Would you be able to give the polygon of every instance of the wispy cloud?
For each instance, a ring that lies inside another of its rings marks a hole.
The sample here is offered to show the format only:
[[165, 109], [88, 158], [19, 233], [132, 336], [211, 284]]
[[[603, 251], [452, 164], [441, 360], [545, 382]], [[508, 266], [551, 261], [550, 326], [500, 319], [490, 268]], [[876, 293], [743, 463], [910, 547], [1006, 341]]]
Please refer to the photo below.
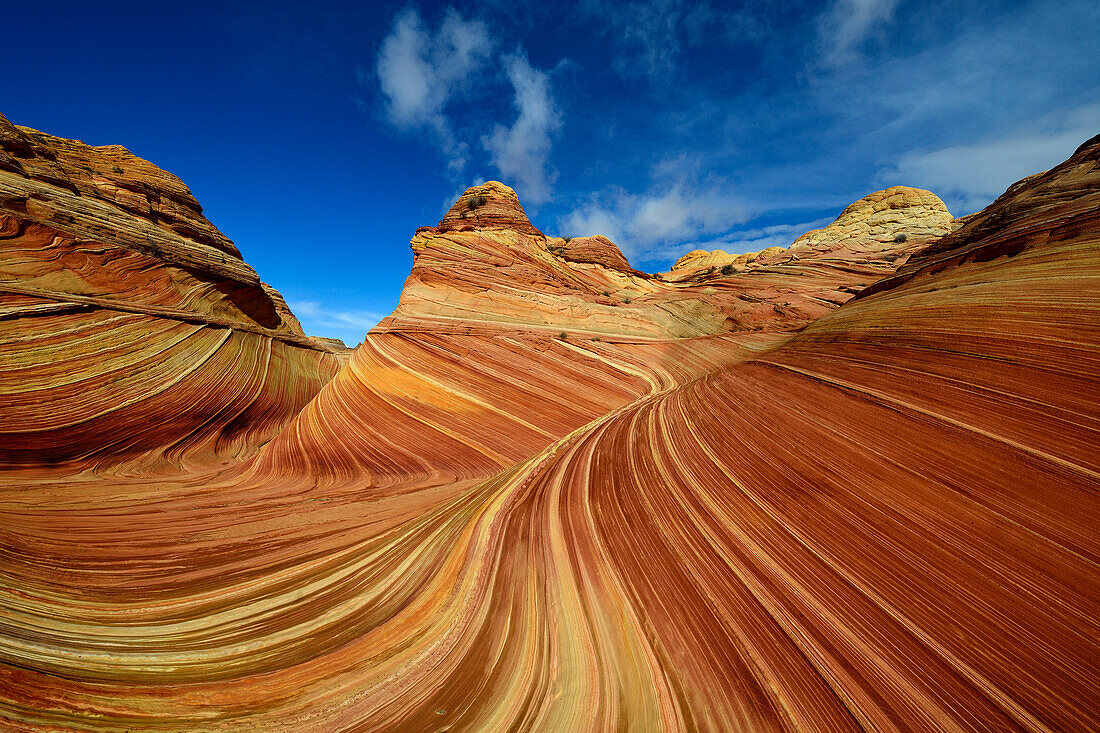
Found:
[[445, 112], [448, 103], [463, 93], [471, 76], [488, 62], [494, 44], [485, 23], [475, 20], [465, 20], [453, 9], [448, 9], [439, 28], [429, 34], [418, 11], [410, 5], [396, 14], [390, 34], [382, 41], [377, 59], [376, 73], [386, 104], [387, 118], [396, 127], [407, 130], [425, 129], [432, 133], [445, 154], [451, 158], [449, 165], [460, 170], [465, 165], [468, 146], [456, 138]]
[[821, 52], [820, 63], [827, 67], [840, 67], [858, 58], [861, 47], [890, 21], [898, 4], [898, 0], [834, 0], [828, 10], [818, 18], [818, 42]]
[[627, 79], [642, 79], [662, 87], [676, 77], [681, 68], [687, 51], [717, 36], [725, 40], [742, 41], [759, 38], [769, 23], [770, 3], [757, 0], [747, 0], [732, 8], [726, 3], [714, 3], [703, 0], [637, 0], [633, 2], [609, 3], [598, 0], [583, 0], [580, 5], [583, 14], [596, 22], [596, 32], [607, 37], [616, 49], [611, 64], [618, 74]]
[[[615, 239], [632, 258], [651, 261], [696, 245], [743, 251], [788, 244], [813, 220], [878, 188], [898, 183], [933, 189], [959, 214], [981, 207], [1016, 179], [1063, 160], [1098, 125], [1094, 117], [1074, 123], [1073, 112], [1100, 101], [1100, 51], [1089, 35], [1100, 20], [1100, 6], [1088, 0], [1024, 0], [1018, 3], [936, 2], [910, 6], [894, 0], [825, 0], [813, 14], [769, 0], [747, 0], [735, 6], [715, 0], [625, 0], [622, 4], [581, 0], [574, 11], [511, 5], [500, 0], [458, 16], [487, 37], [488, 57], [441, 99], [433, 83], [413, 83], [406, 104], [417, 129], [449, 131], [467, 164], [451, 174], [448, 189], [498, 175], [569, 235], [602, 233]], [[403, 38], [434, 79], [440, 78], [433, 38], [446, 17], [404, 10], [394, 20], [389, 36]], [[565, 48], [583, 73], [558, 74], [538, 54]], [[789, 232], [740, 233], [737, 228], [762, 226], [791, 221]], [[666, 171], [655, 160], [673, 161]]]
[[755, 208], [727, 185], [714, 181], [698, 184], [679, 182], [659, 184], [652, 190], [641, 194], [632, 194], [620, 189], [612, 189], [593, 198], [564, 217], [561, 224], [565, 233], [572, 235], [604, 234], [618, 243], [626, 254], [644, 261], [664, 254], [669, 246], [710, 234], [727, 231], [735, 224], [746, 221]]
[[552, 135], [561, 127], [561, 116], [555, 105], [551, 92], [548, 73], [533, 68], [523, 51], [504, 57], [507, 76], [514, 89], [514, 103], [519, 115], [512, 127], [496, 126], [493, 133], [482, 138], [482, 143], [491, 156], [492, 163], [508, 181], [512, 181], [523, 199], [536, 205], [549, 199], [555, 174], [547, 170], [547, 161], [552, 145]]
[[589, 1], [581, 4], [588, 14], [602, 22], [604, 32], [610, 36], [618, 51], [613, 61], [616, 71], [627, 77], [642, 77], [654, 80], [666, 76], [672, 72], [682, 53], [682, 23], [685, 13], [684, 0], [644, 0], [640, 2], [618, 4]]
[[[439, 27], [430, 28], [415, 6], [410, 5], [396, 13], [389, 34], [381, 41], [374, 71], [384, 101], [387, 121], [400, 130], [426, 133], [446, 156], [452, 184], [471, 178], [466, 166], [491, 165], [528, 203], [535, 204], [548, 200], [556, 175], [548, 164], [555, 136], [562, 126], [562, 117], [553, 98], [550, 72], [533, 67], [522, 45], [513, 53], [498, 53], [499, 44], [484, 21], [464, 17], [453, 8], [447, 8]], [[510, 85], [516, 117], [511, 125], [493, 124], [491, 134], [479, 134], [469, 120], [507, 114], [497, 100], [507, 97], [499, 92], [503, 83]], [[569, 67], [568, 59], [561, 59], [558, 66]]]
[[880, 175], [883, 181], [927, 188], [938, 194], [956, 215], [972, 213], [987, 205], [1011, 184], [1023, 177], [1049, 168], [1067, 158], [1080, 144], [1100, 130], [1100, 103], [1075, 109], [1054, 119], [1049, 117], [995, 136], [983, 138], [974, 143], [906, 153], [894, 165], [885, 167]]
[[370, 311], [338, 309], [313, 300], [288, 300], [288, 306], [298, 318], [307, 334], [341, 339], [350, 346], [354, 346], [363, 340], [367, 332], [377, 324], [384, 316]]

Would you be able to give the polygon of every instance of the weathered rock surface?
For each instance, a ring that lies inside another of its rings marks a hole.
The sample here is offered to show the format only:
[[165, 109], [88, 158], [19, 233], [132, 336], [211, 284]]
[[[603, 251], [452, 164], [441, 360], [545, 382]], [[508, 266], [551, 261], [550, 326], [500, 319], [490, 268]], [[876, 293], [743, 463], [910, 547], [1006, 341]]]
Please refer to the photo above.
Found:
[[850, 243], [867, 246], [866, 241], [888, 244], [900, 236], [921, 238], [940, 237], [950, 232], [953, 218], [944, 203], [934, 194], [925, 190], [901, 186], [895, 186], [871, 194], [849, 205], [834, 222], [822, 229], [807, 232], [794, 241], [792, 249], [802, 245], [812, 248], [822, 245], [829, 247], [836, 243]]
[[[940, 201], [926, 192], [898, 187], [874, 194], [847, 208], [833, 229], [835, 239], [731, 257], [735, 272], [727, 276], [713, 266], [681, 266], [664, 278], [633, 269], [615, 244], [601, 236], [565, 239], [546, 237], [529, 223], [512, 189], [492, 181], [467, 190], [436, 227], [421, 227], [412, 241], [414, 265], [395, 312], [375, 329], [380, 332], [450, 329], [476, 323], [488, 327], [533, 329], [545, 333], [565, 332], [579, 337], [678, 338], [750, 330], [796, 330], [840, 305], [861, 288], [893, 272], [910, 253], [930, 242], [931, 232], [947, 233], [952, 218]], [[897, 242], [891, 227], [904, 225], [914, 236]]]
[[468, 188], [446, 214], [436, 229], [441, 233], [471, 231], [506, 230], [537, 237], [544, 237], [542, 233], [531, 224], [514, 190], [504, 184], [494, 181]]
[[732, 265], [739, 269], [766, 264], [778, 258], [805, 258], [847, 250], [852, 253], [861, 253], [870, 258], [876, 255], [887, 257], [908, 248], [898, 246], [912, 240], [926, 244], [931, 238], [941, 237], [952, 231], [954, 221], [945, 204], [934, 194], [925, 190], [902, 186], [895, 186], [871, 194], [851, 204], [827, 227], [807, 232], [796, 239], [788, 248], [771, 247], [757, 253], [731, 254], [721, 250], [693, 250], [679, 259], [673, 266], [672, 271]]
[[201, 209], [181, 181], [118, 146], [94, 147], [14, 126], [0, 116], [0, 344], [5, 356], [0, 366], [0, 463], [32, 466], [89, 460], [104, 465], [143, 453], [173, 462], [240, 458], [271, 437], [335, 372], [339, 362], [329, 349], [306, 337], [280, 295], [258, 278], [229, 240], [201, 215]]
[[631, 268], [615, 245], [602, 236], [566, 241], [545, 236], [529, 222], [513, 190], [495, 181], [468, 189], [436, 227], [421, 227], [411, 242], [415, 260], [396, 311], [379, 325], [378, 332], [446, 328], [473, 323], [498, 327], [540, 329], [547, 334], [565, 328], [598, 334], [660, 335], [676, 316], [624, 307], [639, 296], [669, 287]]
[[591, 236], [551, 239], [548, 244], [549, 249], [565, 260], [576, 263], [601, 265], [606, 268], [633, 275], [644, 277], [648, 275], [631, 267], [619, 247], [602, 235]]
[[672, 266], [671, 271], [709, 267], [721, 267], [728, 264], [740, 265], [742, 267], [755, 257], [755, 253], [731, 254], [721, 249], [711, 250], [695, 249], [680, 257]]
[[[862, 241], [809, 258], [783, 255], [737, 276], [689, 273], [677, 284], [630, 275], [606, 262], [572, 262], [556, 254], [501, 201], [492, 229], [423, 230], [415, 240], [411, 298], [255, 457], [221, 469], [168, 477], [147, 474], [137, 459], [113, 475], [5, 466], [0, 475], [0, 715], [19, 730], [669, 730], [1093, 730], [1099, 727], [1100, 440], [1100, 145], [1097, 139], [1063, 165], [1019, 185], [952, 234], [919, 249], [901, 269], [864, 258]], [[670, 339], [655, 306], [603, 322], [620, 333], [560, 336], [543, 317], [524, 321], [519, 305], [569, 301], [587, 328], [602, 284], [621, 277], [655, 303], [705, 302], [729, 333]], [[822, 302], [814, 322], [796, 334], [815, 296], [879, 280], [851, 303]], [[44, 385], [68, 381], [73, 367], [62, 366]]]

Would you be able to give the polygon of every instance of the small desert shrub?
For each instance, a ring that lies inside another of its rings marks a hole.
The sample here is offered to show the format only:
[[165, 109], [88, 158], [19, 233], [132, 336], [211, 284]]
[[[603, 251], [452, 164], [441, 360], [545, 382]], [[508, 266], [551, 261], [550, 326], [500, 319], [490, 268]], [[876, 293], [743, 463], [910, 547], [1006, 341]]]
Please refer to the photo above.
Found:
[[624, 299], [624, 303], [627, 304], [631, 303], [633, 298], [627, 297], [625, 298]]
[[906, 233], [900, 233], [895, 236], [893, 241], [896, 243], [902, 243], [906, 242], [908, 238]]
[[592, 340], [594, 342], [599, 342], [602, 340], [598, 337], [593, 337]]
[[735, 269], [732, 263], [726, 263], [721, 269], [721, 275], [731, 275], [735, 273]]
[[487, 196], [482, 195], [471, 196], [467, 201], [467, 209], [473, 210], [482, 207], [487, 203]]
[[115, 165], [113, 166], [112, 167], [112, 171], [117, 174], [122, 174], [124, 171], [119, 166]]
[[606, 290], [602, 291], [602, 295], [605, 297], [610, 297], [611, 293], [609, 292], [611, 291]]
[[569, 236], [571, 237], [564, 237], [563, 240], [567, 244], [572, 241], [573, 237]]
[[709, 266], [706, 271], [707, 276], [708, 275], [713, 274], [715, 270], [715, 266]]
[[562, 331], [559, 335], [559, 336], [561, 340], [566, 340], [567, 336], [566, 332]]

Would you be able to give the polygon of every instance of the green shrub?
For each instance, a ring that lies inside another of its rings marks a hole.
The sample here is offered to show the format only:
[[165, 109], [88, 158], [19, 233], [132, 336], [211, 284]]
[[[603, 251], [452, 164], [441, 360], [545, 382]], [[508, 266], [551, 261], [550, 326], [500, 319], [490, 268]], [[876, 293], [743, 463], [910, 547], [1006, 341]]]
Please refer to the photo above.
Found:
[[735, 269], [732, 263], [726, 263], [721, 269], [721, 275], [731, 275], [735, 273]]
[[896, 243], [902, 243], [906, 242], [908, 238], [906, 233], [900, 233], [895, 236], [893, 241]]
[[562, 331], [559, 335], [559, 336], [561, 340], [566, 340], [567, 336], [566, 332]]
[[484, 195], [471, 196], [467, 201], [467, 207], [470, 211], [486, 205], [488, 198]]
[[116, 165], [112, 166], [112, 172], [113, 172], [117, 174], [122, 174], [124, 171], [119, 166]]

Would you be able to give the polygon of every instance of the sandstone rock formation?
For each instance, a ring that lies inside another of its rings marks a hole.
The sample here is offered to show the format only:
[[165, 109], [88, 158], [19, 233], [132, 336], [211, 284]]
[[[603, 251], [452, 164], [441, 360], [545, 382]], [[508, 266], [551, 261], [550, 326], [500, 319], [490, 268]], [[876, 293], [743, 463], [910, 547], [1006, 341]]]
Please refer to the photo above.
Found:
[[679, 259], [673, 266], [673, 271], [731, 264], [740, 269], [753, 265], [765, 264], [779, 257], [812, 257], [824, 253], [833, 254], [843, 249], [859, 252], [890, 255], [900, 249], [896, 246], [911, 239], [924, 243], [943, 236], [952, 230], [953, 220], [945, 204], [934, 194], [925, 190], [902, 186], [895, 186], [871, 194], [851, 204], [827, 227], [807, 232], [796, 239], [789, 248], [771, 247], [757, 253], [730, 254], [722, 250], [693, 250]]
[[600, 265], [606, 268], [642, 277], [648, 277], [648, 275], [631, 267], [619, 248], [607, 238], [601, 235], [574, 237], [551, 240], [548, 246], [551, 251], [568, 261], [576, 263], [584, 263]]
[[33, 466], [80, 460], [108, 464], [138, 454], [174, 463], [241, 458], [269, 439], [336, 372], [338, 361], [329, 348], [306, 337], [280, 295], [261, 281], [226, 237], [201, 215], [201, 208], [181, 181], [118, 146], [94, 147], [14, 126], [0, 116], [0, 341], [4, 354], [0, 374], [0, 463]]
[[[672, 283], [625, 272], [605, 242], [581, 242], [572, 261], [530, 225], [509, 189], [494, 183], [472, 193], [483, 224], [463, 220], [461, 205], [413, 239], [415, 265], [399, 310], [360, 346], [342, 370], [253, 458], [167, 477], [135, 457], [105, 474], [80, 465], [0, 467], [0, 719], [18, 730], [668, 730], [1093, 730], [1099, 728], [1100, 594], [1100, 329], [1100, 138], [1063, 165], [1022, 183], [949, 236], [905, 245], [893, 263], [861, 240], [809, 257], [784, 255], [731, 277], [697, 270]], [[33, 361], [75, 339], [59, 326], [38, 340], [28, 313], [10, 328]], [[674, 339], [667, 312], [696, 303], [708, 335]], [[87, 359], [33, 377], [46, 390], [71, 382]], [[601, 289], [618, 282], [639, 296], [609, 307]], [[291, 349], [278, 328], [246, 334]], [[571, 309], [577, 321], [562, 339], [558, 329]], [[251, 375], [248, 359], [222, 373]], [[161, 316], [144, 327], [171, 331]], [[39, 309], [70, 308], [38, 298]], [[293, 352], [333, 359], [306, 346]]]
[[[680, 267], [664, 279], [633, 269], [616, 245], [603, 236], [563, 238], [546, 237], [529, 222], [513, 190], [495, 181], [467, 190], [436, 227], [421, 227], [412, 241], [414, 264], [396, 311], [376, 328], [377, 333], [464, 329], [475, 323], [488, 328], [524, 329], [545, 334], [564, 332], [583, 338], [679, 338], [748, 330], [793, 330], [803, 326], [843, 303], [861, 288], [893, 272], [911, 252], [928, 243], [931, 232], [947, 233], [952, 218], [933, 195], [910, 188], [904, 196], [893, 189], [872, 195], [849, 207], [830, 231], [838, 232], [833, 241], [784, 249], [779, 247], [733, 258], [736, 274], [725, 276], [714, 268]], [[914, 238], [896, 242], [889, 227], [904, 225]]]
[[531, 224], [514, 190], [504, 184], [493, 181], [470, 188], [459, 198], [447, 213], [436, 229], [440, 233], [455, 232], [505, 230], [535, 237], [545, 237], [542, 233]]
[[884, 244], [892, 242], [900, 235], [919, 238], [940, 237], [950, 232], [953, 218], [942, 201], [930, 191], [902, 186], [896, 186], [870, 194], [848, 206], [835, 221], [823, 229], [807, 232], [795, 240], [791, 249], [804, 245], [809, 248], [850, 242], [865, 246], [868, 240]]
[[672, 266], [671, 271], [709, 267], [720, 267], [730, 264], [743, 266], [755, 257], [755, 253], [731, 254], [721, 249], [711, 250], [695, 249], [680, 257]]

